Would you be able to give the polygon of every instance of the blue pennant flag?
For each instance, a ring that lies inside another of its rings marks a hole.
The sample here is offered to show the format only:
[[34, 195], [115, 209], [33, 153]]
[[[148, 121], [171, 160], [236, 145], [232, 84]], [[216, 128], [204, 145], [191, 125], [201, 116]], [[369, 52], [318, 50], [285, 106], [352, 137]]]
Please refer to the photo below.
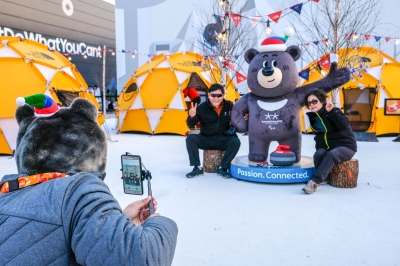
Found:
[[150, 59], [153, 55], [154, 54], [148, 54], [148, 56]]
[[306, 68], [308, 69], [302, 70], [303, 71], [299, 72], [299, 76], [304, 79], [308, 81], [309, 80], [310, 68]]
[[220, 19], [220, 15], [216, 15], [214, 14], [215, 19], [218, 19], [216, 20]]
[[238, 59], [239, 55], [236, 55], [234, 57], [236, 61]]
[[204, 57], [205, 60], [208, 60], [208, 56], [206, 54]]
[[303, 4], [304, 3], [300, 3], [300, 4], [295, 5], [289, 8], [295, 11], [300, 15], [301, 13], [302, 8]]
[[375, 40], [378, 42], [381, 38], [382, 37], [376, 36], [375, 35]]
[[122, 53], [126, 53], [126, 51], [124, 50], [122, 50]]
[[319, 43], [319, 41], [314, 41], [313, 43], [316, 45], [320, 44]]

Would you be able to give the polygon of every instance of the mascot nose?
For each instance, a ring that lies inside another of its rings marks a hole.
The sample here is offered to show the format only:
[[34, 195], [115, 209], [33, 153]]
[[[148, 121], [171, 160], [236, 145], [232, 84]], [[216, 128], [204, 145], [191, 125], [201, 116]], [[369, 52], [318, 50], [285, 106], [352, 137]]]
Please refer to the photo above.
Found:
[[270, 76], [274, 74], [274, 70], [273, 67], [264, 67], [262, 70], [262, 74], [265, 76]]

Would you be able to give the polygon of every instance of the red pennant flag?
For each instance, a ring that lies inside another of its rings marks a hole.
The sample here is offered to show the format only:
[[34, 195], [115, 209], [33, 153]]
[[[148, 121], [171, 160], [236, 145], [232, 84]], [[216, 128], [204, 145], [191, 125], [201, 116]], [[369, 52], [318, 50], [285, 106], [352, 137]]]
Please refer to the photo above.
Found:
[[216, 56], [214, 55], [213, 55], [209, 57], [213, 60], [215, 60]]
[[235, 14], [231, 13], [230, 16], [232, 17], [233, 21], [234, 22], [237, 27], [240, 22], [242, 17], [242, 16], [238, 14]]
[[328, 39], [326, 39], [324, 40], [321, 41], [326, 45], [328, 45]]
[[313, 1], [318, 3], [320, 0], [313, 0]]
[[366, 40], [369, 40], [370, 39], [370, 35], [366, 34], [365, 37]]
[[309, 46], [310, 43], [306, 43], [303, 45], [308, 46]]
[[237, 84], [238, 84], [248, 79], [247, 78], [247, 77], [243, 75], [238, 72], [236, 72], [236, 80]]
[[387, 37], [385, 39], [387, 43], [391, 38], [389, 37]]
[[330, 69], [330, 56], [328, 53], [328, 55], [322, 58], [318, 61], [318, 64], [322, 67], [326, 69]]
[[346, 34], [347, 39], [350, 39], [351, 38], [351, 34]]
[[282, 13], [282, 11], [279, 11], [268, 15], [268, 17], [270, 17], [275, 23], [279, 23], [278, 22]]

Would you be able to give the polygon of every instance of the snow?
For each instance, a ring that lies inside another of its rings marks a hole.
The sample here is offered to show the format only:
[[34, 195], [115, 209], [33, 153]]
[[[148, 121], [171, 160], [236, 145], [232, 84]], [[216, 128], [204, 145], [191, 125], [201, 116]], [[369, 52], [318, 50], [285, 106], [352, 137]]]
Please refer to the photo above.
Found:
[[[153, 177], [152, 182], [153, 195], [157, 198], [159, 213], [176, 221], [179, 228], [178, 242], [173, 265], [372, 265], [398, 265], [400, 261], [398, 255], [400, 248], [400, 216], [399, 212], [400, 200], [400, 177], [396, 165], [399, 161], [399, 142], [392, 142], [393, 137], [378, 138], [380, 142], [358, 142], [358, 151], [355, 156], [360, 162], [360, 170], [357, 189], [340, 189], [326, 185], [320, 186], [314, 195], [306, 195], [301, 189], [305, 184], [266, 184], [226, 179], [210, 173], [191, 179], [186, 178], [185, 174], [191, 171], [186, 151], [185, 137], [173, 135], [116, 134], [114, 117], [107, 120], [114, 142], [108, 141], [107, 176], [105, 182], [122, 207], [143, 197], [124, 194], [122, 188], [120, 156], [126, 152], [141, 156], [144, 164], [151, 172]], [[0, 174], [4, 175], [17, 172], [15, 161], [7, 156], [0, 156]], [[302, 155], [312, 156], [314, 151], [313, 135], [303, 135]], [[248, 151], [248, 138], [240, 134], [241, 146], [238, 155], [245, 155]], [[277, 146], [274, 144], [271, 151]]]

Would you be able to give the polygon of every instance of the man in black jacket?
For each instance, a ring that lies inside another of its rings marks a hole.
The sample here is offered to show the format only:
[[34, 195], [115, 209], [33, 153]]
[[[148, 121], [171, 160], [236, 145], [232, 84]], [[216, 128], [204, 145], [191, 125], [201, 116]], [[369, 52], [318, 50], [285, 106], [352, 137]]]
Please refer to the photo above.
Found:
[[224, 99], [225, 91], [223, 86], [219, 84], [214, 84], [209, 87], [208, 100], [199, 105], [195, 104], [189, 111], [189, 115], [186, 122], [189, 127], [192, 127], [199, 122], [201, 123], [200, 134], [189, 134], [186, 140], [187, 150], [189, 155], [190, 165], [194, 167], [192, 171], [186, 175], [189, 179], [190, 178], [203, 174], [203, 170], [200, 166], [199, 149], [208, 150], [216, 150], [225, 151], [220, 167], [218, 169], [217, 174], [222, 176], [224, 178], [230, 178], [232, 177], [228, 171], [231, 162], [238, 152], [240, 145], [240, 141], [236, 134], [228, 135], [224, 135], [224, 132], [230, 127], [230, 114], [233, 104], [232, 102]]

